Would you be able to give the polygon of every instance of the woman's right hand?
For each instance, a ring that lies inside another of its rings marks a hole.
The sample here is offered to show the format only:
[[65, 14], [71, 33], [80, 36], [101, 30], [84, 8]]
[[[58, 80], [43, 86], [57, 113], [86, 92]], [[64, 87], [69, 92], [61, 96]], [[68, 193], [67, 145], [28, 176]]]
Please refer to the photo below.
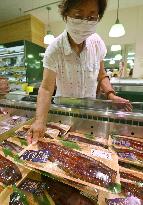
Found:
[[41, 138], [44, 137], [44, 134], [46, 130], [46, 126], [43, 122], [35, 121], [31, 126], [31, 127], [28, 132], [27, 136], [27, 140], [29, 144], [34, 143], [36, 143], [40, 137]]

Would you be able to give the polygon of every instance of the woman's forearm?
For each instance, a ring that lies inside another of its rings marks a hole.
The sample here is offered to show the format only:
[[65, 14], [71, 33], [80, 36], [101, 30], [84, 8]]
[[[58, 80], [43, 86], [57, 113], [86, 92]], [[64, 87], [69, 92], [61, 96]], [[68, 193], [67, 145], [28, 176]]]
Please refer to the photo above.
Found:
[[116, 93], [113, 88], [108, 77], [107, 77], [103, 79], [100, 85], [101, 87], [101, 88], [105, 94], [107, 99], [112, 100], [116, 94]]
[[42, 87], [40, 87], [39, 90], [37, 99], [36, 114], [36, 121], [38, 121], [38, 122], [46, 124], [47, 120], [48, 112], [50, 108], [52, 95], [49, 91]]
[[102, 89], [104, 92], [105, 93], [106, 93], [113, 90], [113, 88], [108, 77], [107, 77], [102, 80], [100, 85]]
[[108, 76], [104, 68], [104, 64], [103, 60], [100, 64], [100, 69], [98, 77], [98, 83], [99, 81], [98, 86], [99, 91], [101, 88], [106, 95], [107, 99], [111, 99], [115, 96], [115, 92], [111, 84]]

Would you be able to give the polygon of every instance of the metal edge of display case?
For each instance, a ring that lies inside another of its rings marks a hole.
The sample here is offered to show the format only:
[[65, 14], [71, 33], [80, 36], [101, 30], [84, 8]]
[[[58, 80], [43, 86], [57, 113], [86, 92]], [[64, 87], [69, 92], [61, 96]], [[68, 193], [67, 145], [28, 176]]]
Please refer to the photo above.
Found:
[[97, 111], [91, 110], [77, 109], [61, 107], [53, 106], [52, 107], [49, 112], [51, 114], [56, 114], [60, 115], [76, 117], [77, 118], [88, 119], [92, 119], [98, 121], [112, 122], [120, 124], [125, 124], [132, 125], [143, 126], [143, 115], [139, 113], [135, 113], [131, 114], [132, 113], [127, 113], [119, 111], [119, 112], [104, 111]]
[[96, 121], [92, 119], [77, 118], [70, 116], [48, 114], [48, 121], [50, 122], [54, 122], [71, 125], [71, 129], [70, 130], [71, 132], [80, 131], [80, 133], [85, 133], [93, 135], [99, 137], [106, 138], [106, 139], [111, 135], [113, 134], [118, 135], [134, 137], [143, 138], [143, 127], [135, 125], [122, 124], [118, 124], [113, 122], [101, 121]]
[[[141, 113], [137, 113], [118, 111], [112, 111], [108, 110], [108, 108], [104, 110], [105, 109], [97, 110], [92, 109], [76, 108], [70, 108], [62, 105], [58, 105], [52, 104], [50, 110], [49, 109], [49, 114], [61, 115], [65, 116], [69, 116], [77, 118], [86, 119], [91, 119], [96, 121], [111, 122], [118, 124], [125, 124], [130, 125], [143, 126], [143, 114]], [[36, 108], [36, 104], [31, 102], [26, 102], [11, 100], [2, 99], [1, 101], [0, 99], [0, 105], [1, 107], [5, 107], [19, 109], [27, 111], [34, 111], [35, 113]]]

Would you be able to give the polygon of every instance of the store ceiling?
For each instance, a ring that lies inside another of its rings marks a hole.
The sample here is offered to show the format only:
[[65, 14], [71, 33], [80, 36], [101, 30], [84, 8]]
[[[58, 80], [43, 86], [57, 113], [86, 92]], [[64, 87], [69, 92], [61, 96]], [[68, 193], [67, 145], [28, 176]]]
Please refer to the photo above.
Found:
[[[38, 7], [44, 5], [57, 1], [58, 0], [4, 0], [0, 0], [0, 22], [7, 21], [7, 20], [12, 19], [19, 16], [22, 15], [30, 13], [32, 14], [43, 21], [46, 25], [47, 23], [47, 16], [48, 18], [47, 10], [44, 8], [40, 9], [30, 12], [25, 13], [24, 11]], [[120, 8], [123, 8], [134, 7], [143, 5], [143, 0], [120, 0]], [[59, 21], [59, 15], [58, 11], [57, 4], [51, 6], [52, 10], [50, 14], [51, 22], [54, 21]], [[113, 10], [117, 8], [117, 0], [109, 0], [108, 10]], [[19, 8], [23, 9], [22, 10], [21, 14], [20, 13]]]

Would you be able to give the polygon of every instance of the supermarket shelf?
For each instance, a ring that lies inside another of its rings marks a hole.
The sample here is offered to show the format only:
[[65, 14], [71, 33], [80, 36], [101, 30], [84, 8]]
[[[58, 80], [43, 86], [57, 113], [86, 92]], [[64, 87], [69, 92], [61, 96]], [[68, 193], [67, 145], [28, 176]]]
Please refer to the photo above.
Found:
[[24, 55], [24, 52], [18, 52], [20, 53], [16, 53], [6, 54], [0, 54], [0, 57], [3, 58], [10, 58], [17, 57], [19, 55]]

